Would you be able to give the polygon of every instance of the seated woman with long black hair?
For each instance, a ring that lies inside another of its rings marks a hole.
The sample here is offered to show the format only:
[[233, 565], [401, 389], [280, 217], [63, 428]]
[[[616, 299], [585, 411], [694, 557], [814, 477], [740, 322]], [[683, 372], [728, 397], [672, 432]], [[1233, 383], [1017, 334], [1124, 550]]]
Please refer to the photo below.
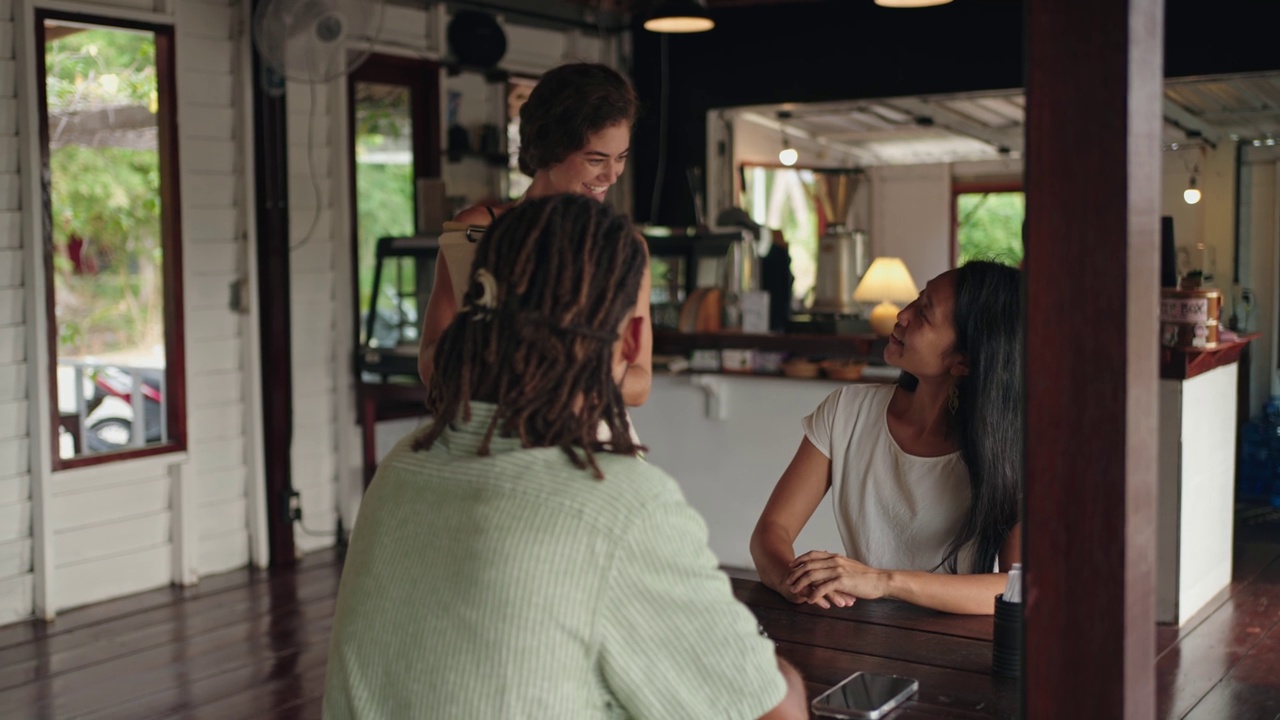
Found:
[[[845, 607], [860, 599], [893, 598], [951, 613], [991, 614], [1010, 567], [1021, 560], [1019, 511], [1021, 492], [1022, 400], [1022, 306], [1019, 271], [992, 262], [971, 262], [932, 279], [917, 299], [901, 311], [884, 353], [886, 362], [903, 370], [897, 385], [852, 384], [829, 395], [803, 423], [805, 439], [768, 500], [751, 538], [751, 552], [763, 582], [794, 602]], [[830, 489], [844, 554], [815, 550], [796, 556], [793, 542]]]

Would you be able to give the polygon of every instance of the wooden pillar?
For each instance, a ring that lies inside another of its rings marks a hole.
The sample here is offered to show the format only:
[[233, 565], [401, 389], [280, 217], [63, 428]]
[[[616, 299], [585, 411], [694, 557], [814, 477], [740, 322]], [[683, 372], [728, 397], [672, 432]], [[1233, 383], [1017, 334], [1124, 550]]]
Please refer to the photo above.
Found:
[[[291, 450], [293, 422], [290, 299], [288, 162], [287, 121], [284, 91], [269, 94], [262, 86], [268, 72], [260, 55], [254, 51], [252, 74], [257, 241], [259, 284], [260, 347], [262, 367], [263, 448], [271, 562], [273, 568], [292, 567], [296, 562], [293, 521], [289, 511], [289, 496], [292, 491], [291, 472]], [[266, 0], [253, 0], [255, 7]]]
[[1164, 0], [1027, 0], [1027, 283], [1026, 594], [1025, 716], [1028, 718], [1154, 718], [1154, 596], [1158, 349], [1158, 250], [1161, 176], [1160, 152]]

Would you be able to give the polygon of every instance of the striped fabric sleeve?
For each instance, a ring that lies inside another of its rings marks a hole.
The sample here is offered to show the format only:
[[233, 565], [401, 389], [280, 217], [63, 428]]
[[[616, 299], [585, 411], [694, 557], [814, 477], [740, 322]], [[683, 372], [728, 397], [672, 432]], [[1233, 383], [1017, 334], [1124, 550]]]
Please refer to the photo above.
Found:
[[633, 523], [613, 569], [600, 620], [601, 662], [605, 680], [620, 703], [637, 720], [678, 717], [733, 720], [758, 718], [777, 705], [786, 693], [786, 683], [779, 671], [772, 643], [758, 634], [758, 624], [751, 612], [734, 598], [729, 581], [707, 545], [707, 529], [702, 517], [673, 490], [675, 496], [649, 506]]

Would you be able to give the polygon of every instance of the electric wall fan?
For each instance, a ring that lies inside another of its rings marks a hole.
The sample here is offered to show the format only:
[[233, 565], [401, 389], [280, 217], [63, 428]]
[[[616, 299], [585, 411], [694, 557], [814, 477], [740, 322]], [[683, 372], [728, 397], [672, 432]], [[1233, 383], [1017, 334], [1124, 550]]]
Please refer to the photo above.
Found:
[[267, 0], [256, 7], [253, 19], [253, 38], [260, 55], [277, 73], [290, 80], [313, 83], [322, 83], [343, 76], [358, 67], [370, 54], [382, 23], [382, 2], [378, 0]]

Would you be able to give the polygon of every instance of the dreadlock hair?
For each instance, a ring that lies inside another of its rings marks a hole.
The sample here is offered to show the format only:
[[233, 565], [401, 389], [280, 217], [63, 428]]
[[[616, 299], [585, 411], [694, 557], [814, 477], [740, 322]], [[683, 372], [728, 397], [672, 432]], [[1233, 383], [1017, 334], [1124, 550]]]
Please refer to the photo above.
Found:
[[[415, 450], [430, 449], [445, 429], [459, 417], [469, 422], [471, 400], [498, 405], [477, 452], [488, 456], [493, 433], [520, 438], [523, 447], [560, 447], [575, 466], [603, 477], [593, 453], [602, 451], [634, 456], [642, 448], [634, 444], [621, 394], [612, 374], [613, 349], [619, 326], [634, 307], [647, 260], [646, 249], [628, 218], [585, 196], [568, 194], [525, 200], [500, 216], [486, 231], [477, 246], [471, 273], [473, 281], [462, 299], [461, 310], [439, 339], [427, 405], [435, 419], [413, 445]], [[608, 429], [608, 442], [599, 439], [602, 423]]]
[[[956, 296], [954, 318], [957, 351], [965, 355], [970, 372], [957, 378], [958, 404], [950, 429], [958, 436], [961, 454], [969, 475], [971, 497], [969, 511], [939, 566], [955, 574], [962, 549], [973, 545], [971, 573], [990, 573], [999, 551], [1018, 519], [1022, 496], [1023, 398], [1023, 303], [1020, 271], [1004, 264], [986, 261], [971, 261], [956, 269]], [[914, 392], [919, 379], [903, 371], [898, 384]]]

